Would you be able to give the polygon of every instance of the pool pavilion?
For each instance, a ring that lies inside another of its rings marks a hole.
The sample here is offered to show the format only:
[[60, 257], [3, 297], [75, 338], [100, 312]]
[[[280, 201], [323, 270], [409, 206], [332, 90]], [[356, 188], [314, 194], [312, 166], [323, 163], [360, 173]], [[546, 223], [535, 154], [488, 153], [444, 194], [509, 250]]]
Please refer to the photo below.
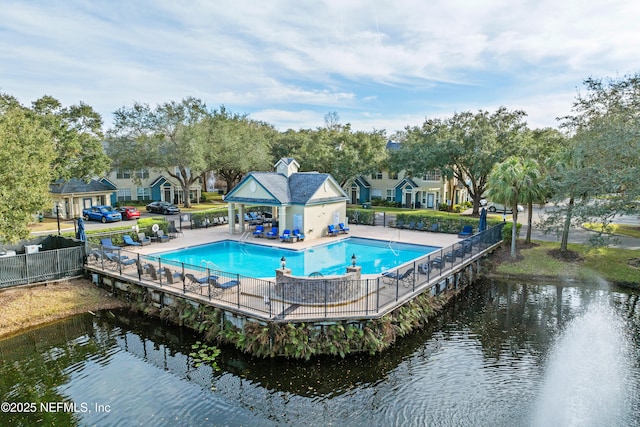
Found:
[[239, 221], [235, 218], [244, 218], [247, 206], [271, 206], [273, 216], [273, 225], [278, 227], [280, 232], [286, 229], [299, 229], [307, 239], [314, 239], [327, 235], [328, 226], [333, 225], [337, 227], [339, 223], [347, 223], [346, 210], [347, 196], [340, 186], [330, 174], [315, 172], [298, 172], [299, 164], [292, 158], [282, 158], [274, 166], [275, 172], [250, 172], [223, 198], [228, 204], [230, 234], [245, 233], [245, 221]]

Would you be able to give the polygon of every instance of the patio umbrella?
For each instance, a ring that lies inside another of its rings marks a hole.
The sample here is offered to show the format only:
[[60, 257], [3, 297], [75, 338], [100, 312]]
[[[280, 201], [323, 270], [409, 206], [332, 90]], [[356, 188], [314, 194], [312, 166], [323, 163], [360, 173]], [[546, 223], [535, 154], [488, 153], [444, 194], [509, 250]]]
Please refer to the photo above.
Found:
[[487, 226], [487, 212], [484, 206], [481, 210], [479, 224], [478, 231], [481, 232], [486, 230]]
[[77, 227], [76, 238], [80, 240], [81, 241], [86, 241], [86, 238], [85, 225], [83, 220], [81, 216], [77, 221]]

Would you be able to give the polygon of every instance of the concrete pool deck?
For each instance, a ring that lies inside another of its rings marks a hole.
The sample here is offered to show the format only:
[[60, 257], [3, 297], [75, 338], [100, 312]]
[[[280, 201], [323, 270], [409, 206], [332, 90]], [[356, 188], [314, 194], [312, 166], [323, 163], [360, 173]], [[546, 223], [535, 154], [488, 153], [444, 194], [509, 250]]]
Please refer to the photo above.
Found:
[[[350, 225], [350, 233], [337, 236], [326, 237], [292, 243], [282, 242], [278, 239], [255, 238], [252, 234], [243, 240], [250, 243], [290, 249], [303, 249], [314, 246], [340, 240], [346, 237], [357, 237], [381, 240], [441, 247], [447, 247], [461, 240], [455, 234], [438, 233], [400, 229], [388, 227], [360, 225]], [[135, 252], [145, 255], [212, 243], [225, 240], [233, 240], [238, 241], [242, 240], [243, 235], [239, 233], [231, 234], [227, 225], [196, 229], [185, 229], [177, 238], [171, 239], [163, 243], [153, 242], [149, 245], [143, 246], [127, 246], [125, 250]]]

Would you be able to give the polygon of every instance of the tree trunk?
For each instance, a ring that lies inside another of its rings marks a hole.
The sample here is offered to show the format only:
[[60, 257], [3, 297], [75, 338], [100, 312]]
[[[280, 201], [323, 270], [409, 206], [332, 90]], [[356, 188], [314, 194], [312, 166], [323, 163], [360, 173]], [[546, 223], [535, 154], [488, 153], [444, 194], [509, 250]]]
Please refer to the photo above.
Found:
[[528, 210], [527, 223], [528, 226], [527, 231], [525, 242], [527, 244], [531, 242], [532, 224], [532, 214], [533, 202], [529, 201], [527, 206]]
[[574, 199], [575, 198], [571, 197], [568, 204], [567, 209], [565, 220], [563, 228], [562, 235], [560, 250], [561, 252], [565, 252], [569, 249], [567, 248], [568, 244], [568, 238], [571, 222], [574, 203]]
[[516, 249], [517, 227], [517, 204], [511, 209], [513, 209], [512, 218], [512, 230], [511, 253], [511, 257], [514, 258], [516, 257]]

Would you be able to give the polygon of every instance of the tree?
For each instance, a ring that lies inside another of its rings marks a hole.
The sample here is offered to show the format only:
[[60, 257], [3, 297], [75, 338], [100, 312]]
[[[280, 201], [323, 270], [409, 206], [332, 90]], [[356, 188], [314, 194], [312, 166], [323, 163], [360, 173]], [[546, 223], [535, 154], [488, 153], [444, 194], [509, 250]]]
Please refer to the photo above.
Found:
[[493, 200], [511, 207], [513, 212], [512, 216], [513, 220], [512, 229], [511, 254], [512, 258], [516, 256], [517, 221], [518, 213], [517, 207], [519, 203], [524, 201], [529, 187], [539, 180], [539, 171], [536, 162], [532, 160], [522, 160], [517, 157], [513, 156], [506, 159], [505, 161], [494, 166], [488, 178], [488, 196]]
[[210, 115], [204, 103], [196, 98], [188, 97], [179, 102], [171, 101], [160, 104], [153, 109], [147, 104], [135, 103], [133, 107], [128, 109], [123, 107], [114, 112], [114, 128], [108, 133], [107, 151], [113, 162], [113, 167], [133, 170], [150, 168], [163, 170], [180, 184], [184, 195], [184, 207], [191, 207], [190, 188], [208, 168], [207, 155], [206, 151], [209, 134], [203, 123]]
[[253, 170], [269, 170], [274, 163], [271, 153], [272, 141], [277, 137], [277, 131], [270, 125], [263, 122], [251, 120], [245, 115], [231, 113], [223, 105], [219, 110], [215, 110], [206, 120], [207, 161], [208, 169], [216, 172], [226, 183], [227, 189], [231, 190], [246, 173]]
[[51, 165], [56, 158], [51, 133], [41, 122], [40, 118], [31, 111], [15, 103], [1, 102], [0, 107], [0, 174], [0, 242], [15, 242], [28, 236], [29, 232], [27, 226], [32, 220], [32, 216], [35, 212], [43, 210], [50, 202], [49, 185], [53, 177]]
[[526, 125], [524, 121], [525, 113], [518, 110], [511, 112], [502, 107], [492, 114], [482, 110], [474, 114], [470, 112], [458, 113], [448, 119], [429, 119], [420, 127], [409, 128], [405, 130], [406, 136], [405, 141], [393, 159], [394, 170], [405, 170], [409, 176], [414, 176], [434, 170], [439, 170], [444, 179], [454, 178], [466, 188], [473, 201], [473, 214], [479, 214], [480, 202], [487, 188], [487, 179], [494, 165], [511, 155], [519, 152], [526, 141]]

